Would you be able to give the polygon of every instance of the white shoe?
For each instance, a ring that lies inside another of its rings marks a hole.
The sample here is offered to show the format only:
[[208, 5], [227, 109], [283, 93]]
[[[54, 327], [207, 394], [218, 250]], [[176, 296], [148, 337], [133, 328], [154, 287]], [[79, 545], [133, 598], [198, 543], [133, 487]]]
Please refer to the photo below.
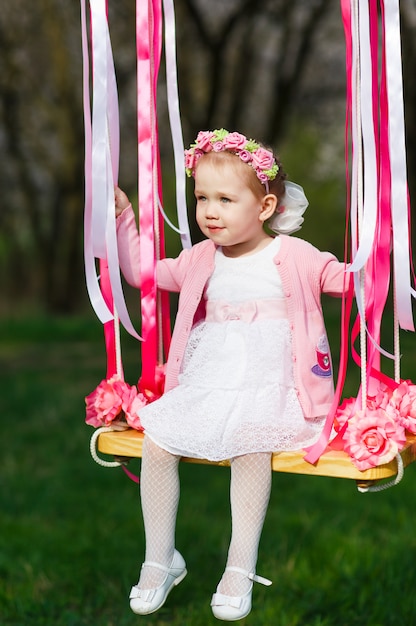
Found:
[[[244, 618], [250, 613], [252, 604], [252, 583], [249, 590], [244, 596], [228, 596], [217, 592], [213, 595], [211, 603], [212, 611], [216, 618], [226, 621], [235, 621]], [[234, 571], [242, 574], [248, 577], [251, 581], [258, 582], [269, 587], [272, 583], [272, 581], [240, 568], [229, 566], [225, 571]]]
[[179, 552], [175, 548], [173, 558], [170, 568], [154, 562], [144, 562], [142, 567], [151, 567], [166, 571], [166, 577], [163, 583], [157, 588], [144, 590], [139, 589], [137, 585], [133, 586], [130, 593], [130, 606], [133, 612], [140, 615], [146, 615], [154, 612], [163, 606], [172, 588], [180, 583], [185, 577], [187, 573], [185, 561]]

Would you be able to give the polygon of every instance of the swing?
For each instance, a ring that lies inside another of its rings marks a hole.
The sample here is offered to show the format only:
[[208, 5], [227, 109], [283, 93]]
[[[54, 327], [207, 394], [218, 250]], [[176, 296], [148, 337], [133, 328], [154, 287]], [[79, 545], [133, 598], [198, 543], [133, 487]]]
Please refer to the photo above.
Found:
[[[416, 294], [410, 285], [409, 246], [398, 245], [409, 241], [409, 204], [407, 192], [398, 4], [381, 1], [382, 47], [381, 65], [378, 58], [378, 20], [376, 4], [353, 0], [341, 0], [346, 42], [347, 72], [347, 147], [351, 152], [350, 190], [351, 272], [353, 277], [342, 303], [341, 355], [334, 402], [319, 441], [307, 451], [275, 452], [272, 456], [272, 470], [281, 472], [353, 479], [361, 491], [380, 490], [400, 482], [405, 467], [416, 460], [416, 386], [400, 377], [399, 329], [414, 330], [410, 298]], [[161, 395], [163, 383], [162, 364], [169, 348], [170, 326], [167, 296], [156, 292], [153, 268], [157, 260], [164, 257], [164, 221], [168, 221], [163, 212], [156, 115], [156, 86], [162, 43], [162, 1], [137, 2], [139, 203], [142, 283], [141, 298], [142, 325], [142, 375], [137, 388], [124, 383], [120, 341], [120, 321], [130, 334], [141, 340], [129, 317], [122, 292], [115, 231], [114, 188], [117, 184], [119, 151], [117, 94], [105, 2], [90, 0], [91, 39], [93, 72], [93, 111], [89, 107], [89, 49], [85, 0], [81, 0], [84, 79], [85, 167], [85, 263], [87, 288], [93, 308], [103, 325], [107, 351], [107, 377], [88, 398], [93, 403], [100, 391], [118, 397], [118, 405], [107, 407], [106, 420], [95, 417], [86, 422], [96, 427], [90, 445], [92, 457], [103, 466], [125, 466], [130, 459], [141, 457], [144, 436], [133, 419], [120, 421], [119, 415], [130, 415], [126, 404], [137, 406]], [[180, 124], [176, 74], [173, 0], [163, 0], [168, 102], [177, 181], [178, 231], [184, 248], [191, 246], [186, 214], [182, 135]], [[353, 297], [358, 311], [351, 333], [351, 349], [354, 360], [361, 370], [361, 384], [356, 398], [341, 401], [348, 357], [349, 329]], [[390, 355], [380, 345], [381, 320], [389, 289], [391, 247], [393, 259], [394, 354]], [[394, 380], [381, 372], [381, 354], [394, 360]], [[184, 457], [185, 462], [227, 466], [229, 461], [214, 462]], [[115, 461], [104, 461], [96, 451], [114, 457]], [[357, 337], [360, 341], [360, 355], [353, 348]], [[100, 277], [96, 275], [95, 259], [99, 259]]]

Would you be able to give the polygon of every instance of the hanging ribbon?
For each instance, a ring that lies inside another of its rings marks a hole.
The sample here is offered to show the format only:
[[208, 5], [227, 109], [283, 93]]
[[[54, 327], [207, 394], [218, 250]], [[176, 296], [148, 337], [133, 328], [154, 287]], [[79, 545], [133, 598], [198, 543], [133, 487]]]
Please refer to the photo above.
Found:
[[[129, 318], [122, 288], [119, 267], [115, 221], [114, 190], [118, 177], [119, 149], [119, 124], [117, 88], [108, 27], [106, 4], [105, 0], [90, 0], [93, 90], [93, 104], [92, 117], [90, 112], [89, 73], [89, 59], [86, 8], [85, 0], [81, 0], [82, 16], [82, 32], [84, 77], [83, 86], [85, 137], [85, 230], [84, 251], [87, 287], [92, 305], [101, 322], [105, 324], [105, 332], [113, 332], [108, 324], [113, 318], [113, 306], [115, 307], [122, 323], [129, 333], [140, 339]], [[100, 288], [94, 260], [99, 258], [102, 283]], [[109, 358], [112, 362], [116, 356], [110, 353]], [[107, 341], [107, 345], [112, 345], [113, 341]], [[108, 272], [109, 280], [103, 275]]]
[[81, 17], [82, 39], [83, 65], [83, 100], [84, 122], [85, 144], [85, 199], [84, 222], [84, 251], [85, 267], [87, 288], [91, 303], [99, 319], [104, 323], [112, 319], [113, 316], [101, 292], [96, 272], [93, 248], [92, 209], [92, 129], [89, 86], [89, 64], [88, 41], [86, 8], [86, 4], [85, 0], [81, 0]]
[[175, 21], [174, 6], [173, 0], [163, 0], [163, 4], [165, 20], [165, 46], [166, 68], [167, 98], [174, 156], [176, 188], [176, 198], [179, 230], [183, 248], [190, 248], [192, 245], [189, 228], [186, 200], [186, 178], [184, 164], [184, 145], [180, 117], [179, 100], [177, 78]]
[[402, 70], [401, 61], [400, 16], [398, 0], [382, 0], [381, 4], [383, 8], [385, 28], [385, 48], [388, 108], [389, 112], [388, 124], [390, 147], [391, 179], [391, 203], [393, 230], [393, 249], [394, 273], [397, 302], [398, 317], [401, 328], [414, 331], [411, 301], [412, 291], [410, 281], [409, 236], [409, 221], [410, 209], [407, 188], [405, 138]]
[[[90, 65], [87, 27], [86, 0], [81, 0], [81, 8], [85, 142], [85, 232], [84, 253], [87, 289], [94, 310], [103, 324], [107, 351], [107, 379], [115, 373], [122, 375], [121, 359], [116, 354], [118, 318], [129, 333], [141, 340], [131, 323], [126, 307], [120, 278], [115, 220], [114, 190], [118, 177], [119, 149], [119, 119], [117, 89], [108, 24], [106, 0], [89, 0], [90, 9], [93, 87], [92, 92], [93, 110], [90, 109], [89, 76]], [[155, 369], [162, 365], [170, 343], [170, 323], [168, 294], [157, 294], [155, 275], [156, 261], [165, 256], [163, 227], [165, 217], [162, 206], [162, 187], [158, 135], [156, 93], [162, 45], [162, 0], [137, 1], [136, 13], [138, 154], [139, 220], [141, 243], [141, 298], [143, 343], [141, 388], [150, 395], [160, 384], [160, 372]], [[174, 9], [172, 0], [165, 0], [165, 38], [168, 103], [177, 178], [176, 192], [180, 235], [184, 248], [191, 245], [187, 216], [183, 159], [183, 142], [180, 121], [176, 66]], [[100, 277], [96, 273], [96, 259], [99, 259]]]
[[[375, 241], [377, 228], [389, 232], [391, 222], [392, 238], [393, 266], [398, 316], [401, 329], [414, 330], [411, 308], [412, 289], [410, 279], [410, 260], [409, 213], [407, 187], [403, 95], [400, 39], [399, 0], [380, 1], [382, 13], [382, 69], [384, 86], [379, 101], [377, 97], [379, 80], [376, 63], [378, 43], [374, 33], [378, 17], [376, 0], [360, 1], [353, 3], [352, 16], [358, 16], [359, 40], [354, 48], [359, 52], [359, 90], [354, 104], [360, 107], [361, 124], [352, 140], [355, 145], [362, 141], [363, 145], [364, 197], [362, 216], [362, 227], [359, 234], [359, 244], [354, 256], [351, 268], [355, 273], [364, 268], [371, 254], [378, 259], [379, 241]], [[361, 316], [365, 318], [364, 307], [356, 287], [357, 304]], [[371, 284], [376, 296], [379, 281]], [[387, 195], [390, 203], [390, 217], [387, 213]], [[376, 174], [380, 169], [383, 177], [381, 181]], [[379, 120], [375, 119], [376, 111], [380, 111]], [[350, 29], [354, 37], [354, 23]], [[383, 232], [384, 246], [387, 238]], [[376, 275], [380, 277], [379, 267]], [[343, 11], [346, 4], [342, 1]], [[359, 167], [356, 162], [352, 167]]]
[[138, 196], [140, 236], [141, 282], [141, 300], [142, 326], [145, 340], [142, 347], [142, 374], [140, 384], [141, 390], [145, 393], [153, 392], [158, 354], [157, 319], [157, 295], [155, 275], [156, 255], [155, 227], [157, 220], [157, 195], [159, 187], [160, 175], [158, 159], [158, 144], [156, 114], [157, 110], [156, 93], [157, 74], [160, 60], [160, 34], [161, 22], [160, 3], [149, 0], [137, 0], [136, 7], [137, 82], [138, 167]]
[[[381, 64], [378, 57], [379, 52], [378, 5], [377, 0], [341, 0], [346, 46], [347, 95], [346, 138], [346, 158], [347, 180], [349, 167], [348, 144], [350, 140], [352, 166], [350, 205], [351, 250], [352, 262], [350, 270], [353, 274], [358, 317], [351, 332], [352, 356], [362, 370], [362, 382], [358, 395], [365, 405], [367, 396], [382, 381], [393, 388], [398, 384], [380, 371], [380, 354], [398, 360], [399, 354], [391, 355], [380, 347], [381, 321], [389, 291], [391, 268], [391, 250], [393, 258], [394, 290], [395, 306], [400, 327], [409, 330], [414, 330], [410, 300], [415, 293], [411, 285], [410, 257], [411, 251], [409, 231], [410, 213], [407, 189], [399, 14], [398, 0], [381, 1]], [[333, 419], [340, 397], [340, 379], [337, 385], [334, 402], [321, 437], [317, 443], [308, 450], [305, 460], [315, 464], [329, 441]], [[359, 332], [359, 325], [368, 338], [361, 342], [363, 352], [360, 356], [353, 347]], [[344, 326], [341, 333], [344, 338], [347, 330]]]

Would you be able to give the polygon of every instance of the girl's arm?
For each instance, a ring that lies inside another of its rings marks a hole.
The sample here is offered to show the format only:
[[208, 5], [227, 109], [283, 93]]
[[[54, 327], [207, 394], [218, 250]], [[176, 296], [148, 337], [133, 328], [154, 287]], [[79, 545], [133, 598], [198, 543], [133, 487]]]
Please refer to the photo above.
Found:
[[333, 296], [340, 296], [343, 294], [349, 283], [350, 275], [346, 270], [347, 266], [343, 263], [339, 262], [331, 253], [321, 253], [322, 257], [321, 286], [322, 292], [326, 293]]
[[[122, 273], [127, 282], [134, 287], [140, 288], [140, 238], [132, 205], [124, 192], [116, 187], [115, 192], [115, 203], [117, 238], [119, 262]], [[176, 259], [165, 259], [157, 261], [156, 278], [158, 288], [169, 291], [179, 292], [187, 270], [189, 257], [189, 250], [182, 252]]]

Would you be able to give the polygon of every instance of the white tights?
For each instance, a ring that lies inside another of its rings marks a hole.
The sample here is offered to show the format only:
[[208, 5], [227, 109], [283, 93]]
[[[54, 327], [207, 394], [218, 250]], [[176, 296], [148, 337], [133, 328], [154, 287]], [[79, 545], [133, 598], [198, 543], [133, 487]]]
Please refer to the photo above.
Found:
[[[235, 566], [251, 572], [255, 571], [260, 537], [269, 500], [271, 484], [271, 453], [254, 453], [234, 458], [231, 464], [231, 483], [230, 492], [232, 523], [232, 533], [226, 566]], [[179, 457], [171, 454], [158, 446], [146, 436], [144, 440], [141, 475], [141, 497], [146, 543], [145, 560], [159, 563], [168, 567], [172, 561], [175, 545], [175, 535], [176, 517], [179, 499], [179, 480], [178, 469]], [[251, 582], [240, 573], [225, 571], [218, 587], [218, 591], [226, 595], [235, 596], [243, 595], [250, 589]], [[138, 586], [142, 589], [151, 589], [159, 586], [165, 578], [165, 573], [158, 569], [145, 566], [142, 570]]]

